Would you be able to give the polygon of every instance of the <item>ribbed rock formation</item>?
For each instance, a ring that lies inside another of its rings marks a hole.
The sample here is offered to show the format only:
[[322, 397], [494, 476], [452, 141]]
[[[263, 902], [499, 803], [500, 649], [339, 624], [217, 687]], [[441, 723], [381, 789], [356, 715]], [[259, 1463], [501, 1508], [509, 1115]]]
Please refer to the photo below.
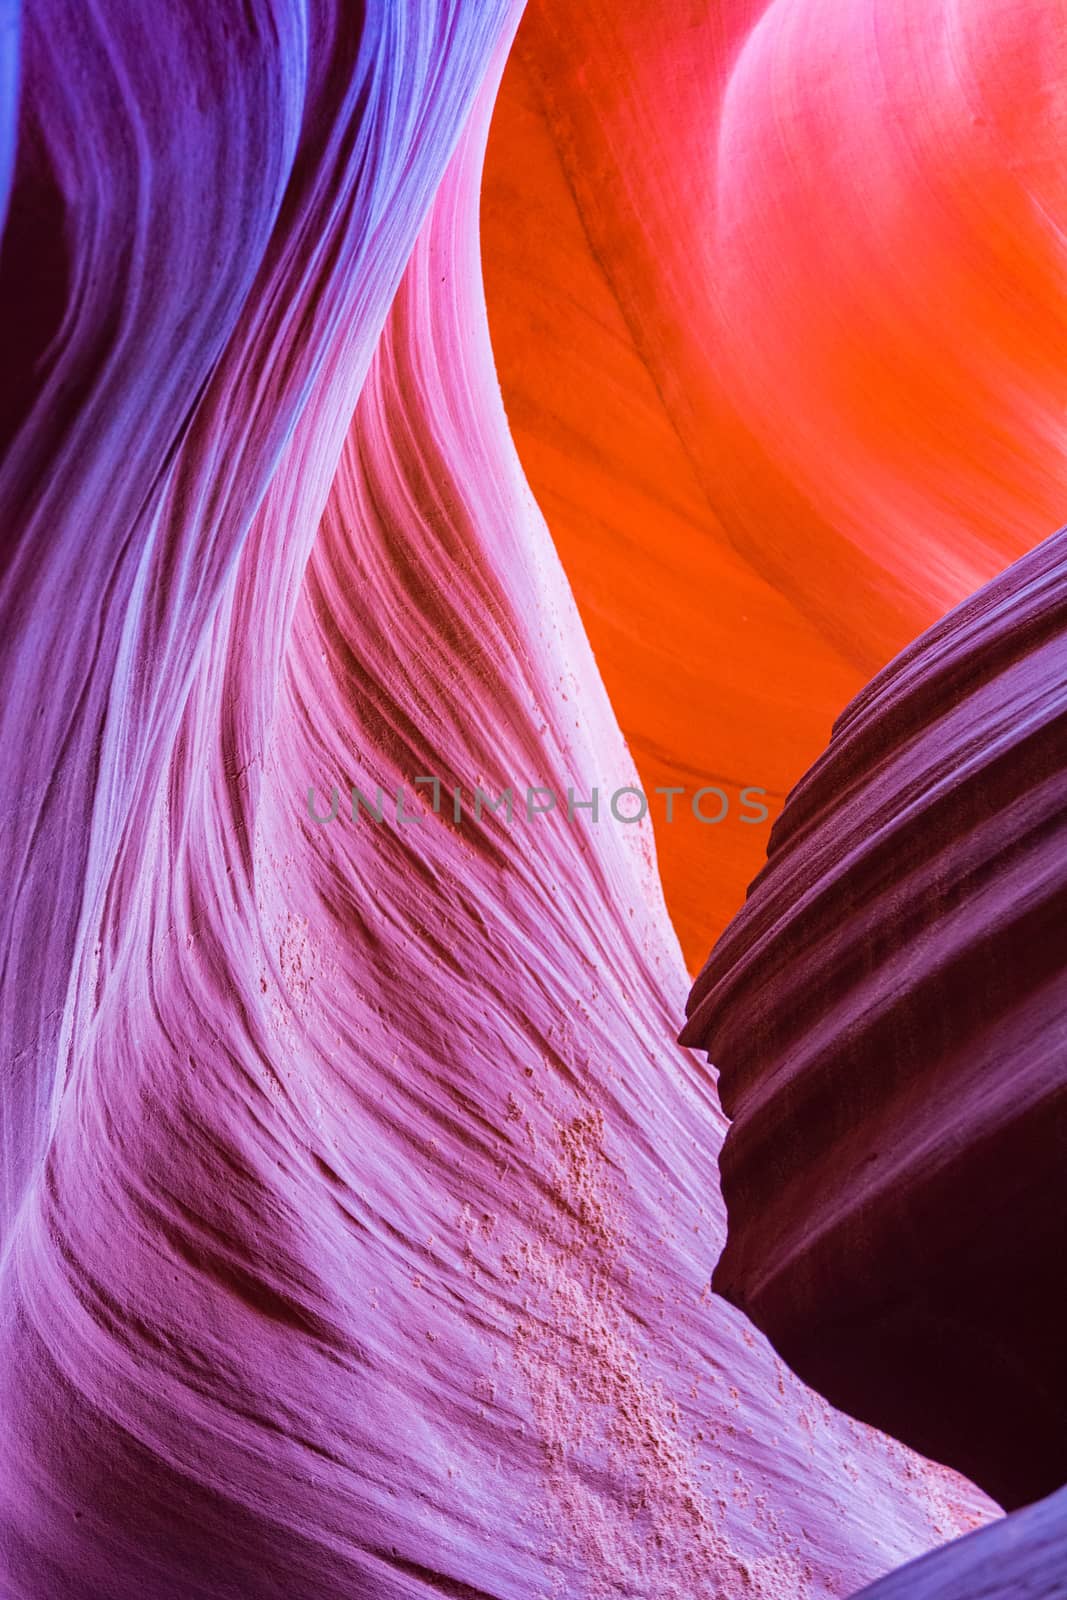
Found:
[[683, 1040], [708, 1050], [731, 1125], [720, 1160], [730, 1231], [713, 1285], [760, 1326], [793, 1369], [839, 1406], [970, 1475], [1008, 1507], [1037, 1498], [1067, 1481], [1067, 1371], [1063, 1359], [1062, 1309], [1067, 1297], [1067, 744], [1067, 532], [1060, 532], [944, 619], [893, 662], [840, 717], [827, 752], [790, 797], [773, 833], [768, 863], [693, 988]]

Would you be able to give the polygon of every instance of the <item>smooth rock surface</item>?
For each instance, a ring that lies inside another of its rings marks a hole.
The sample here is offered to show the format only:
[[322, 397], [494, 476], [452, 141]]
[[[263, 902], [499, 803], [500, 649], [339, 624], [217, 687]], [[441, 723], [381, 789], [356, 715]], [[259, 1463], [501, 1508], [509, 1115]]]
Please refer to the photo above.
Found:
[[519, 29], [491, 130], [482, 218], [490, 322], [507, 411], [525, 469], [564, 562], [611, 698], [645, 787], [721, 785], [732, 808], [718, 825], [654, 800], [657, 848], [667, 903], [694, 974], [765, 858], [768, 826], [741, 820], [740, 789], [762, 786], [771, 818], [825, 745], [835, 716], [869, 678], [933, 621], [1057, 527], [1067, 504], [1067, 327], [1061, 311], [1067, 272], [1067, 38], [1060, 0], [586, 0], [531, 0]]
[[1067, 1593], [1067, 1491], [1062, 1491], [1045, 1500], [1014, 1513], [983, 1529], [904, 1567], [863, 1591], [855, 1600], [1063, 1600]]

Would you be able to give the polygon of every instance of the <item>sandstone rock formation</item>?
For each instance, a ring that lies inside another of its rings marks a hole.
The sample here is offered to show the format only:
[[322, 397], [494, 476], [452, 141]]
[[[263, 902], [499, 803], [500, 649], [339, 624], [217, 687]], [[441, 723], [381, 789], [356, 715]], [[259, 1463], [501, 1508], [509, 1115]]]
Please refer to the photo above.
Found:
[[1018, 562], [902, 653], [841, 716], [826, 754], [792, 794], [774, 830], [768, 863], [693, 988], [683, 1040], [709, 1050], [731, 1127], [720, 1160], [730, 1233], [714, 1277], [715, 1289], [745, 1310], [795, 1370], [838, 1405], [968, 1474], [1008, 1507], [1031, 1500], [1067, 1482], [1067, 1392], [1059, 1315], [1067, 1288], [1063, 1164], [1067, 1146], [1067, 763], [1067, 530]]

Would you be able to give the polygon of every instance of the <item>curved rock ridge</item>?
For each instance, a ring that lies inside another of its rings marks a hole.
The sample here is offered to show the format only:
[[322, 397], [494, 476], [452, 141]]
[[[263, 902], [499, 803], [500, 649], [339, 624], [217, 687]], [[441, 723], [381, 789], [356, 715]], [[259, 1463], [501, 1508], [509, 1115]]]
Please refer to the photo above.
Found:
[[646, 786], [720, 784], [732, 800], [731, 815], [708, 827], [681, 803], [671, 824], [657, 804], [657, 845], [668, 905], [694, 973], [764, 860], [769, 828], [740, 821], [740, 788], [763, 786], [771, 818], [825, 745], [834, 715], [900, 648], [1060, 523], [1067, 497], [1062, 421], [1067, 402], [1063, 285], [1067, 278], [1067, 165], [1062, 161], [1067, 40], [1059, 0], [725, 0], [714, 4], [530, 0], [505, 77], [490, 141], [483, 221], [491, 325], [506, 404], [522, 459], [573, 584], [608, 690]]
[[254, 0], [207, 9], [178, 1], [136, 9], [42, 0], [22, 20], [18, 157], [0, 267], [4, 306], [8, 445], [0, 478], [0, 733], [5, 754], [0, 905], [0, 1031], [14, 1063], [3, 1098], [4, 1163], [0, 1219], [14, 1215], [49, 1128], [57, 1060], [69, 1047], [68, 993], [76, 949], [107, 890], [118, 848], [129, 846], [170, 747], [202, 653], [212, 648], [221, 601], [280, 459], [317, 386], [321, 408], [300, 513], [275, 533], [278, 594], [298, 581], [372, 352], [411, 248], [506, 16], [505, 2], [474, 8], [409, 0], [360, 14], [329, 0]]
[[[429, 1596], [829, 1600], [990, 1515], [983, 1495], [812, 1396], [705, 1280], [725, 1232], [714, 1167], [723, 1121], [708, 1073], [666, 1041], [685, 992], [684, 968], [658, 889], [650, 827], [435, 812], [415, 778], [575, 787], [634, 774], [547, 531], [521, 473], [498, 397], [478, 268], [477, 199], [486, 126], [515, 11], [487, 4], [287, 5], [184, 6], [41, 5], [26, 21], [20, 139], [3, 272], [29, 296], [14, 370], [21, 381], [0, 488], [10, 538], [0, 600], [3, 743], [3, 1252], [0, 1258], [0, 1584], [5, 1600], [342, 1600]], [[405, 813], [351, 819], [348, 786], [405, 792]]]
[[745, 1311], [795, 1370], [839, 1406], [973, 1477], [1008, 1507], [1030, 1501], [1067, 1482], [1067, 1398], [1059, 1314], [1067, 1288], [1063, 1164], [1067, 1146], [1067, 929], [1063, 914], [1067, 874], [1067, 530], [1062, 530], [930, 630], [880, 674], [840, 717], [826, 753], [791, 795], [773, 831], [768, 863], [692, 989], [683, 1041], [709, 1051], [730, 1125], [720, 1161], [730, 1231], [713, 1279], [716, 1290]]

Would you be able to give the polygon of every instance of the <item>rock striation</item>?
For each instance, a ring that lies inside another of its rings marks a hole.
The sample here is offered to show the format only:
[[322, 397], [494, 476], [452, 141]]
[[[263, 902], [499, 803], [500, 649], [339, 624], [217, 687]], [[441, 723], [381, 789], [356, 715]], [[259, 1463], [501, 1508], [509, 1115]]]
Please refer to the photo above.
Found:
[[1067, 1146], [1067, 771], [1067, 531], [1060, 531], [932, 628], [877, 677], [840, 717], [826, 753], [792, 793], [774, 829], [767, 864], [692, 989], [683, 1041], [709, 1051], [730, 1125], [720, 1162], [730, 1230], [713, 1285], [761, 1328], [793, 1369], [840, 1407], [968, 1474], [1008, 1507], [1033, 1500], [1067, 1482], [1067, 1398], [1059, 1314], [1067, 1288], [1063, 1164]]

